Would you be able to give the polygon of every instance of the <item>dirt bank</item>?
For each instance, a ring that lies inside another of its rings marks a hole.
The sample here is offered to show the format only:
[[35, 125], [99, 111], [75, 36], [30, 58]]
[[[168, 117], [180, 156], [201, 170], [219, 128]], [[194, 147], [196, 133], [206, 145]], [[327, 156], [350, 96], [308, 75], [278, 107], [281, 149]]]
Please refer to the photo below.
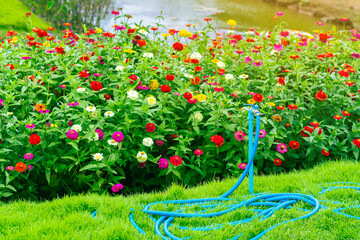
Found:
[[328, 23], [337, 23], [344, 24], [339, 19], [345, 17], [350, 20], [346, 23], [346, 28], [350, 29], [354, 28], [360, 31], [360, 0], [266, 0], [264, 1], [271, 2], [293, 9], [297, 9], [299, 12], [315, 16], [321, 18], [323, 22]]

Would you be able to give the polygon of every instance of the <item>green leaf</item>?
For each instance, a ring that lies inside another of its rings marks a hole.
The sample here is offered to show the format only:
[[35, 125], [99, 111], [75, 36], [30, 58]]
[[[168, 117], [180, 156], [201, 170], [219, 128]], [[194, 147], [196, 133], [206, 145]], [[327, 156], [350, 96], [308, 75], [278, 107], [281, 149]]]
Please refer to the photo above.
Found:
[[50, 179], [51, 173], [51, 169], [46, 169], [45, 172], [46, 178], [49, 185], [50, 185], [50, 181], [51, 177]]
[[87, 165], [79, 170], [80, 172], [86, 170], [97, 168], [98, 168], [98, 165], [96, 164], [90, 164], [88, 165]]
[[78, 152], [79, 150], [79, 149], [76, 143], [76, 142], [75, 142], [72, 141], [68, 143], [73, 146]]

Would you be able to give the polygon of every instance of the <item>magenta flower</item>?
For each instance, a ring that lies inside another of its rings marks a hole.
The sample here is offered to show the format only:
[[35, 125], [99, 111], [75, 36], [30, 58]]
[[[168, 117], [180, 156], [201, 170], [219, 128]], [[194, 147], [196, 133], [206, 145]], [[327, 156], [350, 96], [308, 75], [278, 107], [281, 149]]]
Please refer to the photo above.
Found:
[[155, 143], [160, 146], [164, 144], [165, 143], [161, 140], [156, 140]]
[[247, 165], [247, 163], [241, 163], [237, 166], [241, 169], [246, 169]]
[[104, 138], [104, 134], [102, 130], [100, 129], [95, 129], [95, 131], [99, 136], [99, 138], [100, 140]]
[[124, 137], [123, 133], [119, 131], [115, 132], [114, 132], [112, 136], [112, 139], [117, 142], [122, 142], [124, 138]]
[[94, 73], [93, 75], [97, 77], [102, 76], [102, 74], [100, 73]]
[[222, 87], [216, 87], [213, 89], [217, 92], [223, 92], [224, 90], [224, 88]]
[[195, 155], [197, 156], [201, 156], [203, 153], [204, 152], [200, 149], [196, 149], [194, 152]]
[[321, 25], [321, 26], [325, 24], [321, 22], [316, 22], [317, 25]]
[[27, 128], [31, 129], [35, 128], [35, 124], [27, 124], [26, 127]]
[[28, 160], [32, 160], [34, 157], [35, 156], [31, 153], [27, 153], [24, 155], [24, 159]]
[[72, 102], [67, 104], [70, 106], [76, 106], [80, 104], [77, 102]]
[[66, 85], [63, 85], [63, 84], [58, 87], [65, 89], [66, 87]]
[[45, 110], [39, 110], [39, 113], [46, 113], [51, 112], [47, 109]]
[[258, 66], [264, 65], [263, 64], [263, 62], [257, 60], [253, 62], [253, 65]]
[[168, 168], [169, 164], [168, 160], [164, 158], [160, 158], [158, 162], [158, 164], [160, 169], [164, 169]]
[[283, 50], [283, 46], [280, 44], [275, 44], [274, 46], [274, 50], [279, 51], [277, 52], [281, 52]]
[[238, 50], [234, 52], [238, 54], [243, 54], [245, 52], [241, 50], [240, 51]]
[[276, 15], [279, 16], [283, 16], [283, 12], [277, 12]]
[[182, 94], [178, 93], [174, 93], [175, 96], [180, 96]]
[[69, 121], [68, 124], [68, 126], [72, 126], [73, 125], [73, 121]]
[[120, 47], [115, 46], [116, 47], [112, 47], [114, 48], [112, 49], [119, 50], [122, 48]]
[[67, 137], [72, 140], [76, 140], [78, 138], [78, 134], [76, 130], [69, 130], [67, 133]]
[[233, 93], [232, 93], [231, 96], [237, 98], [239, 97], [235, 94]]
[[119, 192], [122, 188], [123, 190], [123, 185], [119, 183], [115, 185], [113, 185], [111, 189], [112, 189], [112, 192]]
[[260, 133], [259, 138], [263, 138], [266, 137], [267, 133], [265, 130], [261, 129], [260, 128]]
[[253, 60], [249, 57], [247, 56], [244, 61], [246, 63], [252, 62]]
[[50, 50], [52, 49], [44, 51], [47, 53], [52, 53], [56, 51], [54, 50]]
[[0, 106], [1, 106], [5, 105], [3, 104], [4, 100], [2, 99], [0, 99]]
[[8, 166], [7, 165], [6, 170], [11, 171], [15, 170], [14, 169], [14, 167], [12, 166]]
[[[352, 53], [351, 56], [351, 58], [354, 58], [359, 59], [360, 58], [360, 54], [358, 53]], [[0, 100], [0, 102], [1, 102], [1, 101]]]
[[245, 133], [241, 131], [238, 131], [234, 133], [234, 136], [237, 141], [244, 141], [245, 139], [246, 134]]
[[26, 60], [31, 59], [31, 57], [29, 56], [24, 56], [20, 58]]
[[142, 86], [137, 86], [136, 89], [139, 90], [139, 89], [142, 90], [149, 90], [149, 87], [145, 85], [140, 85]]
[[121, 30], [119, 31], [124, 30], [127, 28], [124, 26], [117, 26], [116, 25], [115, 30]]
[[287, 146], [283, 143], [281, 143], [277, 145], [277, 151], [283, 154], [283, 153], [287, 152]]
[[32, 165], [28, 165], [27, 168], [28, 172], [29, 171], [33, 169], [33, 166]]

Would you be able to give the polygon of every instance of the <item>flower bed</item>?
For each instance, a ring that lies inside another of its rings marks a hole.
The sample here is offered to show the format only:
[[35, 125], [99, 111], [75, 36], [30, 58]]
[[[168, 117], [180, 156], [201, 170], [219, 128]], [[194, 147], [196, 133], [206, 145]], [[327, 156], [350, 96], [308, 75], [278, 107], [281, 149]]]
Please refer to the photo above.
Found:
[[263, 119], [258, 153], [255, 159], [255, 172], [268, 173], [310, 166], [331, 158], [359, 157], [360, 137], [359, 73], [358, 34], [354, 31], [317, 32], [313, 35], [286, 31], [280, 26], [273, 32], [257, 32], [253, 30], [241, 35], [233, 31], [236, 21], [228, 21], [232, 28], [225, 35], [214, 34], [210, 19], [206, 17], [207, 25], [202, 31], [195, 31], [191, 25], [179, 31], [171, 29], [164, 35], [158, 31], [159, 27], [127, 25], [128, 16], [113, 10], [120, 25], [114, 25], [114, 33], [91, 29], [82, 34], [67, 30], [61, 40], [50, 35], [51, 30], [34, 29], [28, 36], [18, 36], [12, 31], [8, 31], [8, 39], [1, 43], [0, 64], [0, 160], [1, 164], [0, 197], [14, 196], [35, 198], [87, 191], [125, 193], [139, 192], [165, 187], [173, 181], [181, 181], [186, 185], [194, 185], [204, 180], [231, 175], [238, 176], [247, 162], [248, 119], [244, 103], [257, 103], [266, 115]]

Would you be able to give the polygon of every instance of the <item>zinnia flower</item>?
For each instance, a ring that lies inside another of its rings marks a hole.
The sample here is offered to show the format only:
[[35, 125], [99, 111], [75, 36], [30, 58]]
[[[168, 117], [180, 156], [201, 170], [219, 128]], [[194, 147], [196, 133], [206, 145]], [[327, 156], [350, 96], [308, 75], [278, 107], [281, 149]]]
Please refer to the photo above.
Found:
[[24, 159], [31, 160], [33, 159], [34, 155], [31, 153], [27, 153], [24, 155]]
[[67, 133], [67, 137], [72, 140], [76, 140], [78, 138], [78, 134], [76, 130], [69, 130]]
[[182, 161], [181, 157], [177, 156], [172, 156], [171, 158], [170, 156], [170, 161], [174, 166], [178, 166], [181, 165]]
[[282, 163], [283, 162], [279, 159], [274, 159], [274, 164], [278, 166], [280, 166]]
[[259, 133], [260, 132], [259, 134], [259, 138], [263, 138], [266, 137], [267, 133], [265, 130], [261, 129], [260, 129]]
[[139, 151], [136, 157], [139, 162], [141, 163], [146, 161], [147, 159], [147, 154], [145, 152], [141, 151]]
[[240, 163], [238, 166], [239, 168], [244, 170], [245, 168], [246, 170], [247, 164], [248, 163]]
[[299, 142], [295, 141], [290, 141], [289, 144], [290, 147], [294, 149], [298, 149], [300, 146]]
[[37, 134], [32, 134], [29, 138], [29, 143], [33, 145], [36, 145], [40, 143], [41, 141], [40, 135], [39, 137]]
[[143, 141], [143, 145], [148, 146], [146, 147], [151, 147], [153, 144], [153, 140], [150, 138], [144, 138]]
[[326, 93], [322, 92], [321, 88], [317, 93], [316, 92], [315, 98], [320, 101], [324, 101], [328, 98], [327, 97]]
[[224, 141], [224, 138], [222, 136], [218, 135], [214, 135], [210, 138], [212, 143], [213, 141], [216, 145], [216, 147], [221, 147], [219, 146], [223, 145]]
[[330, 152], [324, 149], [322, 149], [321, 154], [326, 155], [324, 156], [329, 156], [330, 154]]
[[111, 189], [112, 189], [112, 192], [119, 192], [122, 188], [123, 190], [123, 185], [119, 183], [114, 185], [113, 185]]
[[277, 145], [277, 151], [283, 154], [283, 153], [287, 152], [287, 146], [283, 143], [281, 143]]
[[118, 131], [116, 133], [115, 131], [112, 135], [112, 139], [116, 141], [117, 142], [122, 142], [124, 138], [124, 136], [122, 132]]
[[20, 173], [21, 173], [25, 172], [27, 168], [26, 164], [22, 162], [19, 162], [15, 164], [15, 170]]
[[160, 158], [158, 162], [158, 165], [160, 169], [164, 169], [168, 168], [169, 164], [168, 160], [164, 158]]
[[27, 128], [31, 129], [35, 128], [35, 124], [27, 124], [26, 127]]
[[203, 153], [204, 152], [200, 149], [196, 149], [194, 152], [195, 155], [198, 156], [202, 155]]
[[164, 144], [165, 143], [161, 140], [156, 140], [155, 143], [160, 146]]
[[93, 154], [93, 159], [97, 161], [101, 161], [103, 158], [103, 154], [101, 153], [97, 153]]
[[241, 131], [238, 131], [234, 133], [234, 136], [237, 141], [244, 141], [245, 139], [246, 134], [245, 133]]
[[156, 128], [155, 124], [151, 123], [147, 123], [149, 124], [146, 124], [146, 131], [150, 133], [155, 131], [156, 129]]

